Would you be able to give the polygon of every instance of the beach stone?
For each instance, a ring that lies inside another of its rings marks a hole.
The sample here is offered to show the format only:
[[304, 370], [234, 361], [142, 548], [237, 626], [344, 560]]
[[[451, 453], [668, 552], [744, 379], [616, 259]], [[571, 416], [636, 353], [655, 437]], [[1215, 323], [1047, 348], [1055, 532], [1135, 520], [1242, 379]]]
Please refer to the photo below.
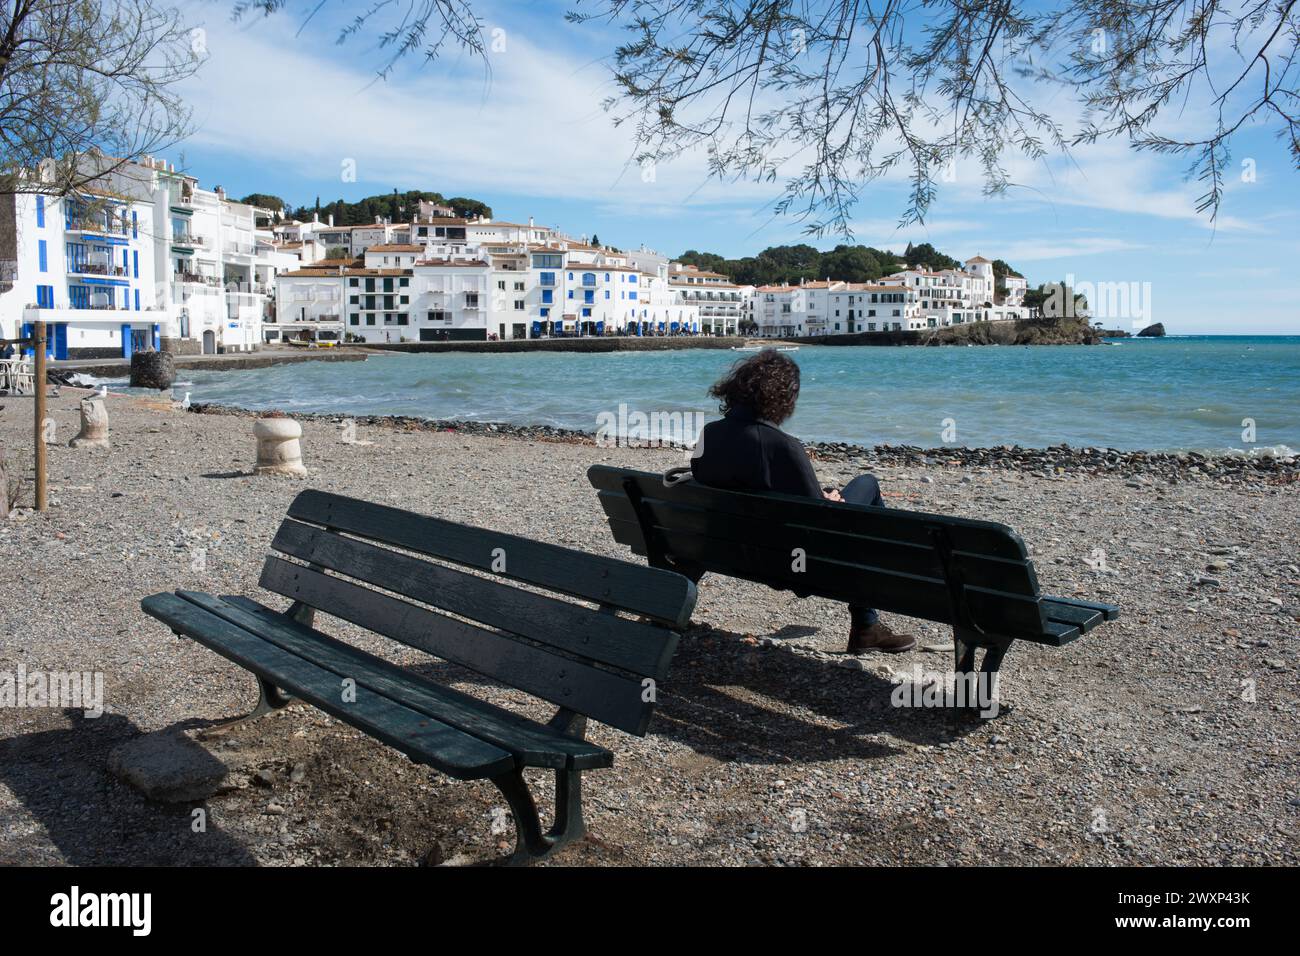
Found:
[[254, 473], [260, 475], [273, 474], [297, 476], [306, 476], [307, 472], [302, 460], [301, 441], [302, 429], [299, 423], [289, 418], [260, 418], [254, 422], [254, 433], [257, 443], [257, 462]]
[[149, 799], [167, 803], [188, 802], [206, 799], [215, 793], [226, 777], [228, 769], [225, 764], [183, 733], [163, 730], [141, 736], [114, 749], [108, 756], [108, 769]]
[[88, 398], [80, 401], [80, 432], [68, 443], [72, 448], [87, 447], [109, 449], [110, 445], [108, 425], [108, 417], [104, 401], [100, 398]]
[[175, 361], [173, 353], [157, 351], [135, 352], [131, 357], [130, 374], [130, 387], [164, 390], [169, 389], [175, 381]]

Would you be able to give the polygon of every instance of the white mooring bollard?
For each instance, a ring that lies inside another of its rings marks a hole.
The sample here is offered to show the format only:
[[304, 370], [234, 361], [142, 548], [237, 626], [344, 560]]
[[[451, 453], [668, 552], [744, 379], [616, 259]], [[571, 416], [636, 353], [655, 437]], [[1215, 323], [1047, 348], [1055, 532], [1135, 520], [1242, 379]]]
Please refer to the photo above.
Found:
[[302, 460], [301, 441], [302, 429], [299, 423], [289, 418], [262, 418], [255, 421], [254, 432], [257, 442], [257, 460], [255, 474], [274, 474], [306, 477], [307, 471]]
[[72, 447], [110, 448], [108, 417], [104, 401], [100, 397], [84, 398], [80, 403], [80, 432], [68, 443]]

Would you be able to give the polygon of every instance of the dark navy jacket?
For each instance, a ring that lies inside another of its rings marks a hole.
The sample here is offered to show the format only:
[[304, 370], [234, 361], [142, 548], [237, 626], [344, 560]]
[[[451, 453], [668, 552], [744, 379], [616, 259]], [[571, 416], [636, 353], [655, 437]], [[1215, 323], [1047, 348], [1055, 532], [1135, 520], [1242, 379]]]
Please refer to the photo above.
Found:
[[822, 498], [822, 489], [801, 443], [775, 426], [757, 418], [749, 408], [737, 407], [729, 411], [722, 419], [709, 423], [703, 429], [697, 456], [691, 459], [692, 476], [702, 484], [724, 489], [763, 492], [768, 491]]

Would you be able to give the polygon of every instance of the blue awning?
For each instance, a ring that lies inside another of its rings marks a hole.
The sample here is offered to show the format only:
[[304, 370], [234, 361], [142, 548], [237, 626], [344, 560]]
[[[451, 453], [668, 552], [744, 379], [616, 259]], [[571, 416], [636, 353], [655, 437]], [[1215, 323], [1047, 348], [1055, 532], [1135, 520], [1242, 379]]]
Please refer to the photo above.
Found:
[[124, 287], [129, 286], [129, 280], [125, 279], [103, 277], [101, 278], [83, 277], [76, 280], [82, 283], [93, 285], [106, 285]]

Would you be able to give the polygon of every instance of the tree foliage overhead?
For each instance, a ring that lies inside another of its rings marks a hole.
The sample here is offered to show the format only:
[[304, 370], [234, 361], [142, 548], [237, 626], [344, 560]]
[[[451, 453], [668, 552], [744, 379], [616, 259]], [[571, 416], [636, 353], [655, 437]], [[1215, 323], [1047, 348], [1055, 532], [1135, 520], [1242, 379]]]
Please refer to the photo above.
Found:
[[757, 286], [829, 279], [837, 281], [871, 282], [900, 271], [907, 266], [919, 266], [932, 271], [961, 268], [961, 263], [937, 250], [928, 242], [918, 245], [910, 245], [902, 254], [866, 246], [841, 244], [828, 251], [820, 251], [810, 245], [804, 244], [770, 247], [754, 256], [731, 260], [713, 253], [689, 250], [678, 256], [678, 261], [702, 269], [730, 276], [737, 284]]
[[[1293, 0], [706, 0], [576, 0], [571, 22], [602, 20], [628, 31], [609, 59], [618, 93], [606, 103], [616, 121], [634, 130], [640, 160], [662, 163], [688, 150], [705, 149], [714, 176], [785, 183], [775, 210], [804, 217], [809, 231], [849, 234], [853, 210], [867, 184], [891, 175], [906, 177], [910, 191], [900, 222], [923, 221], [957, 164], [978, 167], [985, 192], [996, 195], [1015, 185], [1010, 168], [1016, 160], [1038, 161], [1080, 145], [1115, 137], [1137, 149], [1185, 156], [1189, 176], [1200, 181], [1199, 211], [1217, 215], [1234, 137], [1252, 126], [1275, 132], [1300, 167], [1300, 14]], [[417, 53], [434, 60], [449, 47], [482, 55], [488, 44], [472, 0], [414, 0], [366, 5], [343, 30], [340, 41], [362, 32], [377, 35], [383, 76], [401, 56]], [[287, 0], [238, 0], [235, 13], [280, 11]]]
[[189, 113], [172, 86], [193, 73], [202, 60], [203, 46], [181, 21], [179, 12], [147, 0], [5, 0], [0, 5], [0, 194], [28, 191], [62, 195], [101, 180], [142, 156], [174, 146], [188, 131]]

